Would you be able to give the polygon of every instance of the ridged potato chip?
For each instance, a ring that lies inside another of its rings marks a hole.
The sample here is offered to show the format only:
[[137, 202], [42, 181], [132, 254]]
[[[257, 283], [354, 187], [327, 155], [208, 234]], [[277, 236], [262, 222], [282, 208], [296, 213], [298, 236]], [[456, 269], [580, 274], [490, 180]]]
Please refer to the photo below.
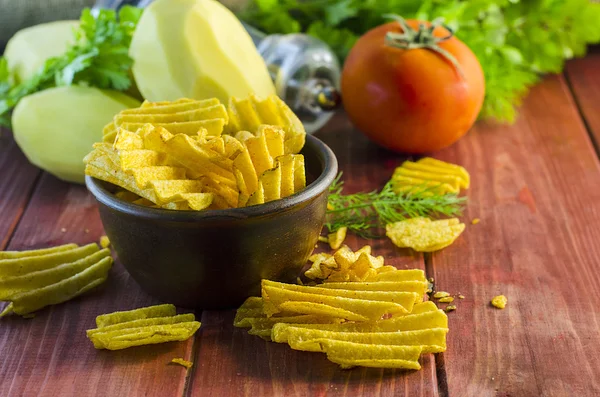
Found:
[[392, 177], [392, 185], [394, 190], [398, 193], [409, 193], [426, 190], [437, 194], [458, 193], [461, 188], [468, 189], [470, 184], [470, 177], [467, 171], [462, 167], [431, 158], [423, 158], [416, 162], [409, 161], [405, 161], [401, 166], [396, 168]]
[[97, 328], [86, 331], [87, 336], [97, 349], [117, 350], [135, 346], [185, 340], [191, 337], [199, 328], [201, 324], [196, 321], [193, 314], [176, 315], [175, 307], [169, 304], [152, 306], [133, 310], [100, 315], [96, 319]]
[[306, 133], [302, 124], [298, 118], [285, 103], [277, 95], [272, 95], [262, 100], [253, 95], [251, 97], [243, 99], [231, 98], [228, 106], [229, 124], [226, 128], [228, 132], [234, 134], [238, 131], [248, 131], [257, 136], [260, 125], [270, 125], [280, 127], [285, 132], [284, 143], [284, 154], [298, 154], [304, 145]]
[[11, 300], [18, 294], [42, 288], [49, 285], [56, 283], [64, 279], [74, 276], [79, 273], [98, 262], [102, 259], [110, 255], [110, 249], [102, 249], [83, 258], [72, 262], [66, 262], [47, 269], [29, 272], [18, 276], [4, 277], [0, 277], [0, 300], [6, 301]]
[[435, 328], [406, 331], [388, 332], [362, 332], [334, 331], [328, 330], [297, 327], [293, 324], [280, 323], [273, 326], [272, 335], [273, 341], [280, 343], [288, 343], [292, 349], [317, 352], [324, 351], [323, 346], [318, 341], [323, 339], [344, 341], [367, 344], [382, 345], [420, 346], [423, 353], [436, 353], [446, 351], [446, 340], [447, 328]]
[[176, 316], [176, 311], [175, 306], [171, 304], [161, 304], [163, 305], [158, 305], [142, 308], [126, 311], [121, 311], [97, 316], [96, 321], [97, 328], [105, 327], [119, 323], [123, 323], [138, 320], [161, 317]]
[[28, 273], [46, 270], [65, 263], [73, 262], [86, 257], [99, 251], [98, 245], [94, 243], [85, 246], [73, 248], [66, 250], [56, 251], [36, 256], [17, 257], [10, 259], [4, 259], [0, 260], [0, 278], [3, 279], [10, 277], [21, 276]]
[[432, 252], [448, 246], [458, 238], [466, 226], [460, 222], [457, 218], [439, 220], [433, 221], [428, 218], [418, 217], [386, 225], [386, 234], [397, 247], [409, 247], [421, 252]]
[[25, 291], [11, 296], [11, 302], [5, 311], [0, 314], [0, 317], [10, 312], [20, 315], [28, 314], [47, 306], [62, 303], [80, 295], [97, 286], [105, 281], [113, 262], [111, 256], [104, 258], [80, 272], [55, 283], [36, 289]]
[[160, 103], [156, 105], [150, 104], [133, 109], [128, 109], [116, 115], [111, 123], [103, 129], [104, 141], [112, 143], [120, 128], [135, 131], [147, 123], [162, 127], [174, 134], [183, 134], [190, 135], [195, 134], [201, 129], [206, 129], [209, 136], [219, 136], [228, 120], [227, 109], [215, 98], [199, 101], [192, 100], [183, 102]]
[[40, 249], [20, 251], [0, 251], [0, 260], [5, 259], [10, 259], [23, 258], [33, 256], [40, 256], [54, 253], [63, 251], [67, 251], [78, 247], [76, 244], [66, 244], [64, 245]]

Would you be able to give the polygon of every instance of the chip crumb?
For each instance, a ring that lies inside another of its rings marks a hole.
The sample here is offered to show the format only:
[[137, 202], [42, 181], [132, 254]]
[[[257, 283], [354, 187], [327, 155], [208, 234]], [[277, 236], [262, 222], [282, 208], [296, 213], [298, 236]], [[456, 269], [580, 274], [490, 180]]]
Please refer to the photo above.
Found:
[[447, 292], [442, 291], [438, 291], [432, 296], [436, 299], [447, 297], [448, 297], [451, 295]]
[[171, 364], [172, 363], [178, 364], [187, 368], [188, 369], [192, 367], [193, 366], [193, 362], [185, 360], [181, 358], [174, 358], [171, 360]]
[[110, 246], [110, 242], [109, 238], [105, 235], [104, 235], [100, 237], [100, 245], [102, 248], [106, 248]]
[[68, 230], [65, 228], [61, 228], [61, 232], [64, 233]]
[[480, 221], [480, 219], [478, 218], [474, 218], [471, 223], [474, 225], [479, 223]]
[[440, 297], [439, 302], [444, 303], [450, 303], [454, 301], [454, 298], [450, 296], [448, 296], [446, 297], [441, 298]]
[[434, 283], [434, 279], [435, 278], [431, 277], [427, 280], [431, 283]]
[[319, 243], [320, 242], [329, 243], [329, 239], [325, 236], [321, 236], [321, 234], [318, 238]]
[[506, 297], [503, 295], [497, 295], [499, 296], [495, 296], [491, 301], [492, 306], [497, 307], [495, 308], [503, 309], [505, 308], [508, 301]]
[[466, 297], [464, 296], [463, 295], [459, 293], [458, 296], [459, 299], [463, 299]]
[[456, 310], [458, 308], [454, 305], [449, 305], [443, 310], [446, 312], [448, 312]]

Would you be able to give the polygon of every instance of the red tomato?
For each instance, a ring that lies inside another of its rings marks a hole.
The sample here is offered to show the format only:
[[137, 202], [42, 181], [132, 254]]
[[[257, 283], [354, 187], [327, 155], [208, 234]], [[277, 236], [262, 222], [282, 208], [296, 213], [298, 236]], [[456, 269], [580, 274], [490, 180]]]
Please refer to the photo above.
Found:
[[[385, 37], [388, 32], [402, 33], [403, 29], [398, 22], [391, 22], [372, 29], [358, 40], [345, 62], [342, 74], [341, 85], [344, 106], [351, 121], [372, 140], [382, 146], [395, 151], [411, 153], [424, 153], [438, 150], [452, 144], [466, 133], [474, 123], [483, 103], [485, 88], [483, 72], [477, 58], [467, 46], [455, 37], [438, 43], [439, 47], [451, 54], [461, 67], [462, 75], [451, 62], [439, 53], [427, 48], [403, 49], [386, 44]], [[435, 37], [449, 36], [448, 30], [440, 26], [432, 32]], [[420, 23], [430, 26], [428, 22], [408, 20], [408, 25], [417, 31]]]

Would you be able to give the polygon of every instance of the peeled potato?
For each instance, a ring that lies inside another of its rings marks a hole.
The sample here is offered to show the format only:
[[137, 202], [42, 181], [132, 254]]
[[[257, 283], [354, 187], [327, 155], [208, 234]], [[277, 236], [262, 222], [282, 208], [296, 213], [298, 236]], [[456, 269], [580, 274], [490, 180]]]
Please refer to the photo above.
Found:
[[140, 106], [138, 101], [119, 92], [78, 86], [52, 88], [30, 95], [22, 99], [15, 108], [12, 117], [12, 122], [15, 140], [30, 161], [37, 166], [65, 181], [83, 183], [85, 165], [82, 161], [94, 143], [102, 140], [102, 130], [115, 114], [127, 108]]
[[227, 104], [230, 97], [246, 97], [253, 93], [264, 98], [276, 92], [264, 62], [245, 29], [231, 11], [215, 0], [180, 0], [175, 2], [168, 0], [157, 0], [148, 6], [141, 18], [135, 31], [130, 48], [130, 56], [134, 59], [133, 72], [138, 87], [144, 98], [150, 101], [175, 100], [181, 98], [203, 99], [215, 97]]
[[74, 42], [74, 37], [73, 30], [79, 26], [79, 21], [66, 20], [42, 24], [27, 28], [19, 31], [8, 41], [4, 55], [7, 61], [9, 69], [14, 75], [18, 83], [32, 77], [48, 58], [63, 55], [69, 44]]

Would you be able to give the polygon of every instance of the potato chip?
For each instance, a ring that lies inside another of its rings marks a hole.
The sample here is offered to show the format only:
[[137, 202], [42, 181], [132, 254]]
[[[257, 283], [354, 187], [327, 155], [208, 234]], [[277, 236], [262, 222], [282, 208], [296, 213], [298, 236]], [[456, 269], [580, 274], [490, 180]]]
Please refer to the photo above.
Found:
[[110, 249], [102, 249], [80, 259], [71, 262], [67, 261], [53, 266], [42, 270], [32, 271], [21, 275], [5, 277], [0, 277], [0, 300], [8, 301], [13, 299], [13, 297], [21, 293], [42, 288], [73, 276], [79, 273], [93, 265], [102, 259], [110, 255]]
[[453, 174], [459, 177], [461, 181], [461, 187], [468, 189], [470, 185], [470, 175], [467, 170], [463, 167], [450, 163], [441, 161], [433, 158], [428, 157], [424, 157], [417, 161], [418, 164], [431, 166], [437, 169], [443, 169], [446, 173]]
[[257, 175], [262, 175], [266, 171], [274, 167], [274, 159], [270, 154], [265, 135], [249, 138], [244, 141], [244, 145], [245, 145], [248, 151]]
[[58, 246], [40, 249], [29, 250], [23, 251], [0, 251], [0, 260], [7, 259], [13, 259], [29, 257], [36, 256], [42, 256], [55, 253], [64, 251], [68, 251], [78, 247], [76, 244], [67, 244]]
[[395, 269], [395, 271], [379, 272], [376, 277], [373, 281], [409, 281], [413, 280], [420, 281], [426, 281], [425, 274], [423, 270], [417, 269], [413, 269], [401, 270]]
[[176, 341], [183, 341], [189, 339], [201, 326], [200, 322], [194, 321], [189, 322], [160, 325], [153, 325], [135, 328], [130, 328], [122, 329], [106, 332], [99, 332], [94, 334], [90, 338], [96, 349], [118, 350], [136, 346], [162, 343]]
[[324, 283], [319, 286], [322, 288], [343, 289], [350, 290], [379, 291], [388, 291], [411, 292], [416, 293], [420, 295], [424, 295], [427, 289], [428, 284], [426, 282], [413, 280], [409, 281], [401, 281], [397, 282], [393, 281], [363, 282], [332, 282]]
[[137, 320], [161, 317], [176, 316], [176, 311], [175, 306], [170, 304], [163, 304], [127, 311], [118, 311], [113, 313], [96, 316], [96, 324], [98, 328], [106, 327], [111, 325]]
[[331, 361], [339, 364], [343, 367], [362, 366], [369, 367], [415, 369], [421, 369], [418, 359], [421, 353], [421, 348], [418, 346], [384, 346], [333, 340], [320, 340], [324, 350], [327, 354], [327, 358]]
[[[281, 288], [263, 283], [262, 291], [265, 307], [265, 313], [269, 316], [282, 310], [292, 310], [283, 302], [309, 302], [322, 304], [342, 309], [373, 320], [379, 319], [385, 314], [391, 314], [401, 312], [410, 312], [414, 303], [420, 298], [416, 293], [393, 292], [354, 291], [344, 290], [335, 290], [323, 288], [317, 288], [321, 291], [311, 291], [317, 287], [292, 286], [300, 289]], [[306, 314], [315, 314], [312, 312], [300, 312]], [[356, 318], [346, 318], [351, 321]], [[299, 288], [307, 288], [308, 290], [303, 290]]]
[[56, 251], [36, 256], [17, 257], [10, 259], [4, 259], [0, 260], [0, 280], [9, 277], [21, 276], [28, 273], [50, 269], [58, 265], [66, 263], [73, 262], [86, 257], [99, 251], [99, 247], [94, 243], [79, 247], [73, 248], [66, 250]]
[[171, 361], [171, 363], [177, 364], [182, 366], [188, 369], [192, 368], [193, 364], [193, 362], [179, 358], [173, 358]]
[[264, 201], [267, 202], [275, 200], [281, 198], [281, 167], [276, 167], [262, 173], [260, 180], [264, 190]]
[[399, 167], [395, 170], [391, 180], [394, 191], [398, 193], [409, 193], [426, 190], [436, 194], [458, 193], [461, 188], [469, 189], [470, 177], [467, 171], [462, 167], [431, 158], [424, 158], [416, 162], [406, 161]]
[[247, 206], [249, 206], [266, 203], [265, 202], [265, 200], [264, 189], [261, 181], [259, 181], [257, 190], [251, 195], [247, 202]]
[[298, 118], [281, 99], [274, 94], [262, 100], [253, 95], [249, 98], [241, 99], [231, 98], [228, 107], [229, 120], [230, 122], [226, 130], [230, 133], [234, 133], [238, 131], [248, 131], [256, 135], [260, 126], [264, 124], [280, 127], [284, 132], [284, 154], [292, 154], [299, 153], [304, 145], [306, 133], [302, 124]]
[[347, 227], [340, 227], [336, 232], [328, 234], [328, 241], [331, 249], [332, 249], [336, 250], [340, 248], [344, 241], [346, 237], [347, 231]]
[[208, 136], [219, 136], [228, 120], [228, 115], [224, 106], [215, 99], [196, 101], [164, 103], [154, 106], [142, 106], [138, 108], [125, 110], [116, 115], [111, 123], [103, 129], [104, 142], [112, 142], [120, 129], [135, 131], [148, 122], [166, 129], [173, 134], [183, 134], [190, 135], [195, 134], [202, 129], [206, 129]]
[[446, 350], [446, 340], [447, 328], [440, 328], [390, 332], [341, 332], [325, 330], [296, 327], [292, 324], [285, 324], [281, 323], [274, 326], [272, 332], [272, 337], [273, 341], [281, 343], [288, 343], [292, 349], [317, 352], [324, 351], [323, 346], [318, 341], [323, 339], [344, 341], [367, 344], [382, 345], [420, 346], [423, 353], [438, 353]]
[[123, 189], [116, 192], [115, 193], [115, 197], [128, 202], [136, 202], [134, 201], [141, 199], [139, 198], [141, 197], [134, 193]]
[[278, 310], [286, 311], [298, 314], [314, 315], [326, 317], [326, 316], [353, 321], [369, 321], [370, 319], [365, 315], [328, 304], [304, 301], [287, 301], [279, 304]]
[[271, 339], [271, 332], [274, 325], [282, 323], [303, 324], [327, 324], [338, 323], [344, 320], [326, 316], [310, 315], [294, 315], [296, 316], [284, 317], [258, 318], [247, 318], [245, 322], [252, 328], [247, 332], [251, 335], [259, 336], [263, 339], [270, 341]]
[[113, 332], [114, 331], [120, 331], [135, 328], [143, 328], [151, 326], [167, 325], [183, 323], [187, 323], [195, 321], [195, 317], [194, 314], [183, 314], [181, 315], [177, 315], [162, 317], [157, 317], [135, 320], [125, 322], [121, 322], [111, 325], [88, 330], [86, 332], [87, 337], [91, 339], [97, 334]]
[[44, 307], [61, 303], [76, 297], [99, 285], [105, 281], [113, 262], [110, 256], [102, 259], [93, 265], [78, 273], [53, 284], [48, 285], [41, 288], [27, 291], [11, 296], [11, 309], [15, 314], [22, 315], [36, 311]]
[[386, 235], [391, 239], [393, 243], [399, 247], [410, 247], [417, 251], [426, 252], [431, 252], [445, 247], [455, 241], [465, 228], [465, 225], [459, 222], [456, 218], [432, 221], [427, 218], [419, 217], [386, 225]]

